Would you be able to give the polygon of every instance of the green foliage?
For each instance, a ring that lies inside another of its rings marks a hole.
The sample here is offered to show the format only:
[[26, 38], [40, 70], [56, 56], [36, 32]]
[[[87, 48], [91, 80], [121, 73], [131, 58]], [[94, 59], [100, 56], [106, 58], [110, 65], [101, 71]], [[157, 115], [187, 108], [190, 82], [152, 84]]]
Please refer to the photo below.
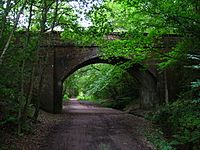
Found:
[[147, 139], [159, 150], [175, 150], [164, 137], [164, 135], [162, 131], [157, 127], [157, 128], [152, 131], [147, 132], [146, 135]]
[[83, 95], [82, 91], [77, 97], [78, 100], [83, 100], [90, 101], [96, 103], [101, 104], [101, 100], [97, 99], [99, 100], [95, 99], [95, 97], [90, 95]]
[[[6, 56], [4, 60], [4, 64], [1, 65], [0, 70], [1, 74], [0, 75], [0, 111], [2, 116], [0, 119], [0, 126], [14, 125], [15, 127], [19, 122], [19, 120], [18, 115], [19, 111], [23, 111], [22, 116], [26, 118], [27, 117], [32, 118], [34, 114], [35, 110], [34, 106], [32, 104], [28, 103], [27, 102], [27, 92], [22, 94], [21, 93], [20, 88], [21, 90], [21, 84], [23, 84], [23, 86], [27, 86], [27, 82], [26, 84], [25, 81], [29, 81], [31, 77], [31, 69], [29, 65], [29, 64], [33, 64], [35, 51], [33, 49], [33, 42], [32, 44], [31, 42], [29, 50], [27, 47], [28, 50], [23, 49], [9, 48], [13, 51], [9, 51]], [[21, 71], [23, 61], [25, 61], [27, 65], [24, 65], [24, 69], [22, 73]], [[26, 122], [26, 120], [20, 118], [20, 122]], [[24, 74], [23, 78], [23, 82], [21, 79], [21, 75]]]
[[[179, 0], [175, 1], [171, 0], [167, 1], [163, 0], [162, 1], [148, 0], [137, 1], [123, 0], [125, 1], [118, 0], [116, 1], [110, 0], [105, 1], [98, 7], [89, 12], [88, 15], [92, 22], [92, 26], [85, 28], [79, 28], [76, 30], [67, 30], [63, 32], [63, 37], [67, 39], [71, 39], [72, 41], [76, 41], [77, 44], [95, 44], [101, 47], [101, 51], [100, 56], [108, 59], [111, 57], [123, 57], [128, 58], [135, 63], [140, 63], [149, 59], [155, 59], [162, 63], [159, 64], [160, 70], [174, 65], [183, 61], [187, 60], [187, 54], [193, 51], [197, 51], [199, 47], [200, 31], [199, 32], [200, 26], [199, 2], [189, 0], [183, 1]], [[176, 37], [178, 35], [181, 40], [173, 45], [173, 49], [169, 51], [164, 50], [160, 47], [163, 47], [162, 39], [165, 34], [172, 34]], [[107, 40], [106, 36], [113, 31], [119, 34], [111, 36], [111, 40]], [[118, 40], [112, 40], [112, 38], [116, 39]]]
[[[199, 65], [200, 59], [198, 52], [194, 51], [193, 50], [193, 54], [189, 54], [185, 56], [187, 60], [187, 66], [185, 66], [187, 72], [188, 71], [193, 72], [193, 78], [190, 74], [190, 82], [192, 79], [191, 85], [187, 85], [187, 89], [180, 99], [168, 105], [162, 107], [154, 114], [150, 117], [152, 121], [156, 123], [161, 126], [162, 130], [164, 133], [164, 135], [168, 137], [168, 143], [174, 147], [179, 148], [177, 149], [195, 150], [200, 149], [199, 145], [200, 137], [200, 92], [199, 75], [198, 70], [199, 72]], [[187, 44], [186, 43], [184, 47], [182, 44], [182, 48], [185, 48], [189, 45]]]
[[[193, 97], [192, 102], [195, 103], [200, 104], [200, 80], [198, 76], [197, 76], [196, 80], [192, 82], [191, 83], [192, 95]], [[192, 55], [187, 56], [190, 58], [188, 59], [191, 59], [193, 63], [192, 64], [189, 68], [191, 68], [191, 69], [199, 71], [200, 69], [200, 56], [199, 54], [197, 55], [194, 54]]]
[[44, 32], [49, 31], [53, 31], [56, 27], [64, 29], [65, 28], [71, 29], [77, 27], [77, 17], [68, 2], [63, 1], [43, 0], [38, 1], [34, 0], [20, 0], [16, 1], [12, 0], [2, 0], [0, 3], [0, 64], [0, 128], [14, 129], [19, 135], [23, 132], [29, 130], [32, 121], [37, 119], [37, 115], [39, 110], [39, 103], [38, 101], [39, 97], [33, 97], [34, 92], [40, 92], [40, 83], [42, 79], [42, 74], [44, 67], [39, 64], [41, 60], [39, 46], [41, 43]]
[[161, 108], [152, 116], [152, 120], [156, 123], [160, 125], [165, 132], [170, 136], [170, 144], [175, 146], [179, 148], [184, 147], [190, 147], [190, 149], [195, 150], [199, 148], [200, 134], [200, 110], [199, 103], [194, 103], [190, 101], [182, 100], [180, 100], [168, 105]]
[[66, 93], [70, 96], [78, 96], [78, 99], [82, 99], [93, 101], [95, 100], [97, 103], [101, 103], [102, 105], [111, 107], [119, 109], [122, 109], [126, 107], [131, 101], [135, 100], [138, 96], [138, 90], [136, 86], [135, 86], [137, 83], [127, 72], [116, 66], [109, 65], [105, 64], [94, 64], [96, 65], [91, 65], [80, 69], [77, 71], [66, 80], [64, 84], [65, 89]]
[[69, 99], [68, 95], [65, 93], [63, 97], [64, 102], [65, 101], [68, 101]]
[[[32, 78], [32, 74], [36, 74], [41, 77], [43, 68], [36, 65], [38, 70], [34, 72], [31, 66], [35, 65], [40, 58], [37, 54], [42, 35], [47, 31], [52, 30], [57, 27], [65, 30], [60, 34], [64, 39], [82, 46], [95, 45], [100, 47], [99, 56], [108, 59], [114, 57], [122, 57], [127, 58], [131, 61], [122, 67], [127, 68], [136, 63], [142, 63], [150, 59], [160, 62], [158, 65], [159, 69], [169, 68], [176, 64], [187, 67], [188, 72], [196, 70], [198, 72], [200, 68], [199, 62], [200, 32], [200, 2], [197, 0], [117, 0], [105, 0], [101, 5], [97, 5], [88, 12], [84, 12], [93, 24], [89, 27], [85, 28], [80, 25], [78, 21], [78, 16], [66, 1], [40, 0], [41, 1], [31, 0], [1, 0], [0, 5], [0, 55], [6, 49], [6, 54], [2, 56], [3, 63], [0, 64], [0, 127], [8, 125], [18, 126], [24, 130], [28, 129], [29, 118], [32, 118], [34, 113], [38, 111], [31, 103], [35, 101], [35, 97], [30, 99], [27, 91], [32, 83], [36, 84]], [[78, 96], [82, 99], [94, 99], [111, 107], [122, 109], [132, 101], [138, 97], [138, 90], [135, 86], [137, 82], [117, 67], [104, 66], [98, 65], [92, 65], [79, 71], [71, 76], [64, 84], [64, 99], [74, 96]], [[191, 74], [187, 77], [191, 84], [186, 83], [185, 86], [187, 90], [182, 99], [188, 99], [186, 100], [178, 101], [162, 108], [153, 117], [154, 121], [170, 130], [171, 145], [184, 145], [192, 147], [194, 150], [199, 148], [199, 117], [200, 87], [199, 72], [193, 75]], [[165, 34], [174, 34], [179, 36], [180, 41], [174, 44], [171, 51], [166, 51], [160, 48], [163, 47], [162, 38]], [[155, 142], [159, 145], [160, 149], [171, 149], [164, 142], [157, 140]], [[23, 17], [19, 20], [15, 20], [19, 12]], [[26, 7], [20, 12], [22, 7], [26, 3]], [[114, 34], [109, 36], [110, 32], [119, 32]], [[32, 31], [37, 33], [26, 34]], [[84, 5], [87, 2], [83, 1]], [[8, 47], [5, 46], [8, 42]]]

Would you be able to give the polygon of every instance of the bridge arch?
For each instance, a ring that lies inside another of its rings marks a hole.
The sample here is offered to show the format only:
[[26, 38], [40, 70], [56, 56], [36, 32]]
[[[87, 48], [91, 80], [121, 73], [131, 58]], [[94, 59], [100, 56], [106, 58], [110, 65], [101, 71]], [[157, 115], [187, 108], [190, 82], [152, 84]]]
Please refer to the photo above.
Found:
[[[157, 104], [157, 100], [156, 83], [157, 82], [156, 79], [152, 73], [148, 70], [144, 70], [144, 69], [141, 64], [136, 64], [126, 70], [126, 71], [138, 81], [139, 85], [140, 98], [139, 96], [140, 103], [140, 107], [144, 109], [147, 109], [153, 107]], [[81, 68], [92, 64], [102, 63], [115, 65], [117, 64], [121, 64], [128, 61], [127, 59], [121, 58], [112, 58], [112, 60], [107, 60], [101, 59], [97, 56], [95, 56], [95, 57], [84, 60], [79, 64], [78, 64], [73, 68], [70, 70], [66, 70], [58, 77], [61, 77], [57, 79], [57, 84], [55, 88], [55, 98], [57, 101], [57, 108], [60, 109], [62, 109], [59, 107], [62, 107], [62, 96], [63, 84], [64, 80], [76, 71]]]
[[[58, 113], [62, 111], [62, 97], [63, 81], [71, 74], [77, 70], [83, 67], [91, 64], [102, 63], [111, 64], [115, 65], [115, 64], [127, 62], [128, 60], [124, 58], [114, 58], [110, 60], [105, 60], [100, 58], [98, 54], [98, 47], [92, 47], [94, 46], [86, 47], [79, 47], [73, 46], [67, 45], [69, 46], [62, 46], [54, 47], [49, 55], [47, 67], [46, 67], [43, 81], [43, 85], [40, 96], [40, 102], [41, 108], [49, 112], [54, 113]], [[133, 77], [137, 79], [139, 83], [140, 95], [140, 106], [143, 108], [150, 108], [154, 106], [158, 103], [157, 88], [157, 80], [153, 72], [149, 69], [145, 69], [139, 64], [134, 64], [133, 66], [127, 69], [127, 70]]]
[[[54, 37], [50, 34], [46, 34], [45, 38], [40, 46], [41, 58], [39, 63], [41, 63], [41, 68], [38, 68], [39, 72], [41, 71], [43, 75], [42, 79], [35, 77], [38, 79], [36, 85], [34, 88], [35, 92], [34, 93], [36, 97], [39, 97], [40, 103], [41, 108], [47, 111], [52, 113], [56, 113], [61, 112], [62, 108], [62, 101], [60, 92], [61, 92], [63, 80], [71, 73], [81, 67], [90, 63], [96, 63], [104, 60], [99, 60], [98, 55], [98, 47], [94, 46], [76, 46], [72, 43], [65, 41], [61, 40], [59, 33], [53, 33]], [[180, 86], [178, 85], [176, 81], [179, 80], [179, 75], [174, 75], [173, 70], [166, 71], [165, 73], [161, 72], [158, 72], [156, 65], [159, 61], [152, 59], [147, 62], [143, 62], [149, 66], [147, 70], [144, 70], [141, 65], [137, 64], [128, 69], [128, 72], [137, 78], [140, 83], [141, 90], [140, 92], [141, 102], [141, 106], [145, 108], [151, 107], [157, 104], [158, 105], [164, 101], [170, 94], [171, 99], [176, 98], [176, 93], [180, 90]], [[180, 36], [173, 35], [165, 35], [162, 39], [162, 45], [158, 45], [162, 51], [170, 51], [174, 44], [181, 40]], [[106, 63], [112, 63], [110, 62], [103, 62]], [[40, 83], [41, 79], [43, 81]]]

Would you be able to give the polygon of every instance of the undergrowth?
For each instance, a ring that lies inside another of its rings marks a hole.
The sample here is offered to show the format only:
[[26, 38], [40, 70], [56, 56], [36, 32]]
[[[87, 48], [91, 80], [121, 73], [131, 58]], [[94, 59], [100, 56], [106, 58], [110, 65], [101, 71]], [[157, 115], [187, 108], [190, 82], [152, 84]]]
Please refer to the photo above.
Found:
[[[199, 150], [200, 148], [200, 107], [199, 103], [195, 103], [192, 101], [183, 100], [179, 100], [177, 101], [172, 103], [168, 105], [162, 107], [156, 112], [148, 116], [149, 119], [154, 123], [160, 126], [161, 131], [155, 133], [164, 133], [160, 135], [162, 135], [167, 138], [167, 143], [178, 150]], [[157, 145], [167, 145], [161, 141], [156, 137], [159, 137], [158, 134], [154, 137], [153, 138], [154, 134], [153, 134], [150, 139]]]

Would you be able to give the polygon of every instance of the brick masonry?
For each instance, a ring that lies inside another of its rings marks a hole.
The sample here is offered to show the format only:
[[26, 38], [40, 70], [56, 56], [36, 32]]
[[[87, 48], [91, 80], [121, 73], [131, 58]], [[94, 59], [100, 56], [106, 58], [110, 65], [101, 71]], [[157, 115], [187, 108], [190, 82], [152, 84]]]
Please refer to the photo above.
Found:
[[[106, 60], [101, 60], [98, 54], [98, 47], [94, 46], [85, 46], [87, 47], [80, 46], [78, 47], [71, 43], [68, 43], [60, 39], [57, 32], [52, 35], [47, 33], [40, 47], [41, 49], [41, 59], [45, 56], [45, 63], [42, 64], [44, 73], [42, 83], [42, 87], [40, 95], [40, 102], [41, 108], [49, 112], [54, 113], [60, 113], [62, 110], [62, 85], [64, 80], [71, 74], [80, 68], [92, 64], [99, 63], [103, 63], [114, 64], [127, 61], [126, 59], [122, 58], [114, 58], [110, 61]], [[140, 90], [140, 107], [146, 109], [150, 108], [155, 107], [164, 101], [165, 95], [165, 83], [163, 73], [159, 73], [156, 67], [157, 62], [155, 60], [151, 60], [143, 63], [149, 66], [145, 71], [141, 64], [136, 64], [131, 67], [127, 71], [138, 80], [138, 86]], [[163, 38], [163, 43], [161, 49], [165, 51], [169, 51], [174, 43], [180, 38], [176, 36], [169, 35], [164, 37]], [[174, 82], [169, 81], [166, 83], [173, 84], [167, 87], [174, 87], [172, 89], [168, 89], [169, 95], [177, 89], [173, 86]], [[171, 76], [174, 76], [172, 72], [168, 71], [167, 75], [167, 79], [171, 79]]]

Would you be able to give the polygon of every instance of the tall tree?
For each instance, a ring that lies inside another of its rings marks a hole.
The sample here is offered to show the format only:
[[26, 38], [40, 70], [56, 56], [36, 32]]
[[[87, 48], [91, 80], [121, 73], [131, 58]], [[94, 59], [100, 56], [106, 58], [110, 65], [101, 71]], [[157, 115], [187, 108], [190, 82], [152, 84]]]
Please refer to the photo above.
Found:
[[[4, 47], [3, 48], [0, 58], [0, 66], [2, 64], [4, 56], [6, 52], [7, 51], [13, 36], [14, 32], [16, 31], [20, 16], [22, 14], [27, 3], [27, 0], [24, 0], [22, 3], [22, 4], [21, 8], [20, 8], [18, 13], [17, 14], [16, 18], [14, 20], [14, 24], [13, 29], [12, 29], [7, 41]], [[6, 14], [5, 17], [7, 15], [7, 11], [5, 12]], [[3, 27], [2, 30], [4, 29]]]

